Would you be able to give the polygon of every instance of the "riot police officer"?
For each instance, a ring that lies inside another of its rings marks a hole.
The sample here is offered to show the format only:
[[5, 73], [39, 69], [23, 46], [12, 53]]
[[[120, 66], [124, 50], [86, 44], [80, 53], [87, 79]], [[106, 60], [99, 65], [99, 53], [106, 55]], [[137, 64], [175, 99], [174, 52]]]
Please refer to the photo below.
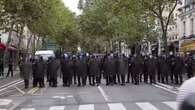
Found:
[[63, 86], [65, 87], [69, 87], [71, 84], [71, 79], [72, 81], [71, 77], [72, 79], [70, 68], [70, 62], [69, 57], [67, 54], [65, 55], [61, 58], [61, 70], [62, 74]]

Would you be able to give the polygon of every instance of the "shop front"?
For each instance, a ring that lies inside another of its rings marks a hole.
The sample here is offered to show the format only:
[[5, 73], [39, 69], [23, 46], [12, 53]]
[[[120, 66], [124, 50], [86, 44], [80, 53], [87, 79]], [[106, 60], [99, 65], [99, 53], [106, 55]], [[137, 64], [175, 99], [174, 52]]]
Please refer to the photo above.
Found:
[[195, 40], [183, 40], [185, 41], [181, 41], [180, 46], [180, 47], [179, 51], [184, 53], [188, 52], [195, 51]]

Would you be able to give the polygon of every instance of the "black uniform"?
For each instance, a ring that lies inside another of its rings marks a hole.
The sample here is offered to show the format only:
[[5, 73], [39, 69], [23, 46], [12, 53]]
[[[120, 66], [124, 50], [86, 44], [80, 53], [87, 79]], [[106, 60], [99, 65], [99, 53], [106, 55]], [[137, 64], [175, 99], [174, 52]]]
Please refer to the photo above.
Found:
[[94, 57], [90, 59], [89, 64], [89, 72], [91, 77], [90, 77], [92, 82], [91, 83], [92, 86], [96, 85], [95, 84], [96, 81], [98, 85], [99, 83], [99, 79], [100, 71], [100, 67], [98, 59], [97, 59]]
[[193, 76], [193, 61], [191, 57], [189, 56], [188, 56], [185, 62], [185, 66], [188, 78], [194, 77]]
[[52, 59], [51, 62], [51, 68], [50, 69], [51, 71], [49, 77], [50, 75], [50, 83], [52, 87], [57, 87], [57, 80], [58, 74], [57, 74], [60, 66], [58, 61], [54, 59]]
[[32, 62], [31, 64], [30, 60], [26, 61], [21, 61], [20, 65], [18, 66], [20, 66], [20, 70], [21, 76], [24, 80], [25, 88], [26, 90], [29, 86], [29, 82], [30, 76], [32, 73]]
[[0, 76], [4, 77], [4, 63], [2, 59], [0, 59]]
[[114, 66], [113, 71], [114, 69], [113, 73], [114, 71], [113, 76], [113, 80], [114, 84], [115, 84], [119, 83], [120, 85], [121, 80], [120, 79], [120, 75], [122, 75], [118, 72], [120, 72], [119, 68], [120, 64], [119, 66], [120, 61], [118, 60], [120, 60], [118, 56], [119, 55], [115, 55], [113, 59]]
[[114, 83], [113, 80], [113, 76], [114, 72], [115, 72], [113, 68], [115, 67], [113, 59], [110, 55], [109, 57], [106, 57], [104, 61], [104, 76], [106, 79], [106, 85], [112, 84], [111, 85]]
[[133, 77], [133, 81], [135, 85], [138, 85], [139, 83], [139, 77], [142, 71], [141, 68], [143, 63], [142, 62], [141, 56], [134, 56], [132, 60], [132, 65]]
[[175, 83], [178, 84], [182, 84], [183, 80], [182, 76], [183, 74], [184, 69], [183, 71], [183, 69], [184, 63], [181, 57], [177, 56], [175, 59], [175, 63], [176, 62], [174, 67], [174, 71], [173, 69], [174, 73]]
[[45, 65], [43, 60], [41, 59], [38, 60], [37, 59], [33, 65], [33, 78], [34, 82], [33, 80], [33, 86], [36, 87], [37, 87], [37, 84], [39, 84], [39, 87], [44, 87], [45, 86], [44, 83], [45, 69]]
[[147, 69], [148, 71], [148, 65], [147, 64], [148, 60], [148, 56], [144, 56], [144, 62], [143, 60], [144, 64], [143, 62], [143, 67], [144, 81], [146, 83], [148, 83], [148, 79], [149, 75]]
[[175, 55], [174, 57], [173, 55], [169, 57], [169, 68], [170, 66], [169, 70], [170, 68], [170, 73], [171, 83], [174, 83], [174, 67], [176, 62], [175, 59]]
[[158, 70], [160, 76], [161, 74], [161, 82], [164, 83], [168, 84], [169, 82], [168, 78], [169, 79], [170, 70], [168, 58], [166, 56], [162, 56], [159, 58], [158, 67], [159, 67]]
[[156, 59], [152, 57], [153, 58], [149, 58], [147, 65], [148, 65], [147, 71], [149, 75], [150, 83], [153, 84], [151, 83], [156, 83], [156, 78], [157, 68], [157, 64]]
[[131, 71], [131, 57], [129, 55], [128, 62], [128, 68], [127, 79], [126, 83], [130, 83]]
[[70, 86], [72, 81], [71, 82], [72, 79], [71, 72], [70, 68], [71, 70], [70, 62], [68, 58], [67, 59], [63, 58], [61, 60], [61, 69], [63, 82], [63, 86]]
[[13, 60], [11, 59], [9, 59], [8, 66], [8, 72], [6, 77], [10, 77], [9, 76], [11, 72], [11, 77], [13, 77]]
[[121, 85], [125, 85], [125, 77], [128, 73], [128, 59], [124, 56], [122, 56], [119, 60], [119, 73], [121, 77], [121, 81], [122, 81]]
[[83, 58], [79, 58], [78, 63], [78, 76], [77, 74], [78, 80], [78, 86], [81, 86], [81, 82], [83, 87], [84, 86], [86, 85], [87, 71], [87, 60], [84, 56]]
[[77, 61], [76, 57], [73, 57], [70, 63], [71, 69], [71, 75], [73, 78], [73, 83], [76, 84], [77, 84], [77, 80], [78, 70], [78, 59]]

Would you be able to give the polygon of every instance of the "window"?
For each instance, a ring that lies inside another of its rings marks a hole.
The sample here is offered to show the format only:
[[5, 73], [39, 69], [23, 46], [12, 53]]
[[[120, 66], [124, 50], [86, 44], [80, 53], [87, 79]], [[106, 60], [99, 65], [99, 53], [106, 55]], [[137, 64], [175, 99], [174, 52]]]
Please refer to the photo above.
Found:
[[191, 5], [189, 4], [193, 3], [193, 0], [185, 0], [185, 6], [187, 5]]
[[190, 25], [191, 23], [191, 34], [194, 34], [194, 19], [192, 17], [191, 21]]

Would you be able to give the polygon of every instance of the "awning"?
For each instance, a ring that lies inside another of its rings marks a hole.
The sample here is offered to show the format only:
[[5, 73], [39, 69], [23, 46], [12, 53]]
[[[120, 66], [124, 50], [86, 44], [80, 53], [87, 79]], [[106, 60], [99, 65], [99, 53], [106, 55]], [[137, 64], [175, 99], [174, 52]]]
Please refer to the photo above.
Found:
[[2, 43], [0, 43], [0, 49], [5, 49], [6, 47], [6, 45]]
[[185, 52], [195, 50], [195, 41], [191, 41], [191, 42], [182, 43], [180, 48], [180, 52]]

